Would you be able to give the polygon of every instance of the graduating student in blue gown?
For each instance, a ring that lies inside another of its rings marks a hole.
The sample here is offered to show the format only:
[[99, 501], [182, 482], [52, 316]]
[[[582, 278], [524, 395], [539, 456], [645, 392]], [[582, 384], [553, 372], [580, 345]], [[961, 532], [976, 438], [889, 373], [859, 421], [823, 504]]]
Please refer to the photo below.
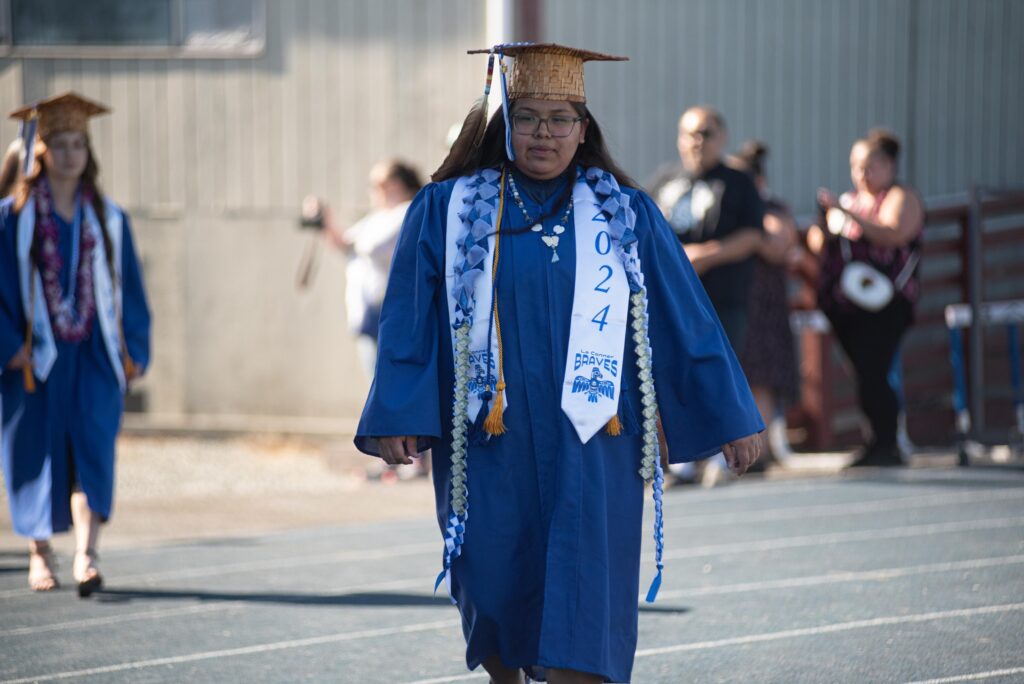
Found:
[[[724, 449], [732, 466], [741, 473], [757, 458], [763, 427], [745, 380], [702, 286], [657, 207], [611, 160], [596, 121], [579, 98], [529, 82], [530, 52], [518, 50], [509, 95], [513, 163], [505, 150], [506, 119], [498, 112], [475, 147], [472, 112], [448, 159], [411, 204], [397, 248], [382, 314], [377, 372], [357, 431], [356, 446], [393, 464], [408, 463], [416, 453], [432, 448], [438, 520], [448, 543], [452, 517], [453, 349], [445, 269], [449, 206], [458, 178], [484, 168], [505, 169], [498, 267], [494, 275], [507, 405], [504, 434], [489, 436], [478, 425], [470, 426], [467, 458], [468, 514], [457, 556], [450, 561], [450, 591], [462, 615], [469, 668], [483, 665], [495, 683], [522, 682], [524, 674], [551, 682], [624, 682], [630, 679], [637, 639], [644, 479], [640, 474], [644, 435], [638, 364], [629, 344], [623, 362], [618, 436], [602, 430], [584, 443], [560, 406], [572, 318], [577, 248], [569, 197], [586, 168], [599, 167], [614, 175], [635, 215], [635, 233], [647, 291], [657, 404], [672, 462], [703, 458]], [[602, 58], [560, 47], [552, 53], [573, 57], [582, 81], [582, 60]], [[561, 235], [555, 250], [540, 235]]]
[[[3, 470], [15, 533], [30, 539], [30, 586], [39, 592], [58, 588], [49, 541], [52, 534], [75, 526], [76, 550], [72, 571], [81, 596], [87, 596], [103, 583], [95, 562], [99, 525], [110, 517], [113, 503], [115, 440], [120, 427], [126, 384], [143, 372], [149, 361], [150, 316], [127, 215], [101, 194], [96, 183], [97, 168], [85, 125], [90, 116], [107, 110], [72, 94], [49, 99], [14, 114], [39, 126], [30, 168], [13, 195], [0, 202], [0, 337]], [[23, 290], [30, 272], [38, 277], [30, 295]], [[27, 335], [31, 310], [33, 335]], [[47, 342], [46, 327], [53, 331]]]

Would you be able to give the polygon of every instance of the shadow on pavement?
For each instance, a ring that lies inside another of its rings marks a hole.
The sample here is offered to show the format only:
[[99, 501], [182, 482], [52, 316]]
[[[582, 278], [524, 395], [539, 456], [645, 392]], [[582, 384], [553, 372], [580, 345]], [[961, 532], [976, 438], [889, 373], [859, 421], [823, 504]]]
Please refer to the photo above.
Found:
[[670, 614], [683, 614], [691, 612], [691, 609], [687, 607], [671, 606], [662, 606], [641, 604], [639, 607], [639, 613], [646, 613], [667, 615]]
[[224, 592], [193, 590], [160, 590], [121, 588], [102, 589], [94, 595], [98, 602], [121, 603], [137, 600], [181, 600], [214, 601], [312, 606], [423, 607], [447, 607], [451, 605], [447, 598], [418, 594], [382, 593], [311, 594], [289, 593]]

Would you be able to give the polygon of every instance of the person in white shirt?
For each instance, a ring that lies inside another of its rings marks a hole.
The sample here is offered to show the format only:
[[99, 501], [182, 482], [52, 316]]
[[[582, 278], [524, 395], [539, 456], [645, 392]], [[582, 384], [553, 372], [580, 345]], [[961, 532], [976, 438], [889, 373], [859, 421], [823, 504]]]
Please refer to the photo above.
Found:
[[369, 378], [373, 379], [377, 353], [377, 337], [381, 306], [384, 296], [393, 253], [410, 202], [422, 186], [419, 173], [413, 166], [400, 160], [393, 159], [379, 162], [373, 166], [369, 174], [371, 211], [347, 230], [336, 223], [328, 206], [322, 202], [320, 206], [326, 237], [347, 255], [345, 305], [349, 329], [355, 335], [358, 354]]

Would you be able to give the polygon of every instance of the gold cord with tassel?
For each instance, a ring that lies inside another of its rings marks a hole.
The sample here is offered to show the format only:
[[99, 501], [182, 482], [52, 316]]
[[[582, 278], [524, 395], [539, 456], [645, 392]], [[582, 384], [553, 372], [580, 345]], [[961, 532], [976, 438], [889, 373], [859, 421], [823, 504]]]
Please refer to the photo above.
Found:
[[622, 432], [622, 424], [617, 414], [609, 420], [604, 429], [607, 434], [611, 436], [619, 436]]
[[498, 310], [497, 293], [493, 286], [496, 281], [499, 260], [500, 232], [504, 209], [506, 170], [503, 169], [500, 184], [498, 215], [496, 220], [494, 256], [492, 270], [492, 290], [495, 295], [492, 302], [498, 351], [498, 380], [496, 386], [496, 394], [490, 411], [484, 423], [484, 429], [489, 435], [500, 436], [507, 431], [503, 418], [504, 408], [504, 393], [506, 388], [503, 372], [503, 350]]
[[25, 349], [29, 357], [29, 361], [22, 369], [24, 386], [26, 393], [32, 394], [36, 391], [36, 387], [32, 364], [34, 317], [36, 289], [35, 286], [35, 277], [36, 271], [33, 267], [29, 278], [30, 298], [29, 312], [27, 318], [25, 338]]

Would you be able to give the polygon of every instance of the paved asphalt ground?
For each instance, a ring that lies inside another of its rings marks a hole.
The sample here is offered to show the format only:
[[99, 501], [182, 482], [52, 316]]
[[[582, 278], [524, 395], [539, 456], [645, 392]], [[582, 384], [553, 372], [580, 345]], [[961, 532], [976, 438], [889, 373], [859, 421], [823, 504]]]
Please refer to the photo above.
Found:
[[[674, 487], [666, 495], [667, 569], [661, 593], [655, 606], [642, 605], [634, 682], [1024, 682], [1024, 468], [1002, 467], [917, 467], [781, 480], [750, 478], [717, 490]], [[456, 609], [429, 592], [440, 562], [440, 535], [428, 514], [405, 520], [308, 527], [293, 531], [110, 548], [102, 554], [108, 589], [88, 600], [79, 600], [69, 587], [48, 595], [33, 595], [26, 587], [23, 547], [10, 536], [0, 538], [0, 680], [7, 682], [334, 682], [408, 684], [488, 681], [481, 672], [467, 673]], [[643, 555], [642, 590], [654, 574], [648, 548]], [[62, 575], [66, 582], [71, 559], [62, 554]]]

